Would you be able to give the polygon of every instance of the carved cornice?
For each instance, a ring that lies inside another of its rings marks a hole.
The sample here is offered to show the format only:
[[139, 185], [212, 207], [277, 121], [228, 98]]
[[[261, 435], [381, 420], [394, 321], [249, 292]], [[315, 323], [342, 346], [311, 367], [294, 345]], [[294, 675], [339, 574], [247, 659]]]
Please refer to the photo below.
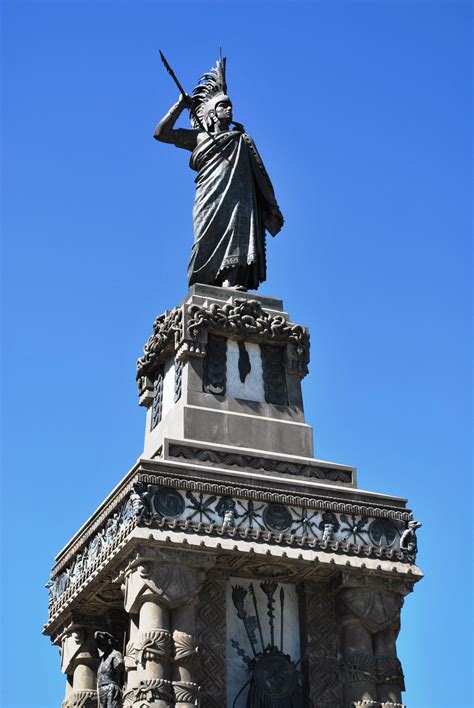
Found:
[[310, 509], [330, 511], [337, 513], [344, 513], [383, 518], [407, 522], [411, 519], [411, 511], [404, 509], [395, 509], [389, 506], [374, 506], [347, 501], [341, 501], [340, 497], [332, 496], [319, 497], [315, 495], [311, 497], [304, 493], [292, 492], [273, 486], [271, 492], [267, 487], [261, 486], [253, 479], [251, 488], [245, 482], [221, 483], [208, 480], [202, 477], [198, 480], [190, 476], [186, 477], [181, 470], [181, 476], [176, 476], [171, 473], [139, 473], [137, 478], [145, 484], [154, 484], [203, 493], [232, 496], [263, 502], [304, 506]]
[[286, 347], [286, 368], [289, 373], [301, 376], [306, 375], [309, 358], [309, 334], [307, 328], [291, 323], [285, 314], [281, 313], [276, 314], [264, 308], [258, 300], [241, 299], [234, 297], [230, 303], [212, 302], [206, 306], [195, 304], [184, 304], [155, 318], [153, 333], [144, 346], [144, 355], [137, 360], [137, 378], [140, 396], [147, 398], [157, 372], [167, 358], [175, 353], [176, 359], [182, 361], [192, 356], [203, 357], [206, 351], [208, 332], [259, 343], [267, 343]]
[[[68, 565], [63, 561], [61, 568], [57, 567], [48, 585], [50, 589], [50, 619], [55, 618], [85, 587], [92, 577], [104, 570], [132, 537], [134, 528], [138, 526], [190, 533], [204, 537], [230, 537], [243, 542], [295, 547], [351, 557], [371, 558], [406, 563], [412, 563], [411, 555], [399, 547], [399, 538], [410, 516], [404, 511], [357, 505], [326, 498], [311, 497], [274, 490], [250, 488], [240, 483], [230, 485], [172, 476], [140, 474], [124, 488], [130, 491], [125, 499], [121, 490], [122, 507], [110, 504], [110, 516], [97, 528], [98, 524], [93, 524], [84, 535], [84, 541], [75, 555], [70, 551]], [[94, 536], [90, 533], [93, 527], [97, 529]]]

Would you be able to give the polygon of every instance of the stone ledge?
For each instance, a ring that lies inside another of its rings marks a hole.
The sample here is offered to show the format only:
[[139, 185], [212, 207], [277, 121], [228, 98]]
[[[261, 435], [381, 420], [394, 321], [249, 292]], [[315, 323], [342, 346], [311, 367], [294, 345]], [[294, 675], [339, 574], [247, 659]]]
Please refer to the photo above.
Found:
[[206, 464], [218, 467], [227, 467], [288, 475], [333, 483], [346, 484], [355, 487], [355, 468], [335, 463], [322, 462], [313, 458], [309, 458], [286, 455], [275, 455], [257, 450], [245, 449], [213, 444], [204, 444], [200, 441], [176, 440], [164, 438], [163, 459], [181, 459], [198, 464]]

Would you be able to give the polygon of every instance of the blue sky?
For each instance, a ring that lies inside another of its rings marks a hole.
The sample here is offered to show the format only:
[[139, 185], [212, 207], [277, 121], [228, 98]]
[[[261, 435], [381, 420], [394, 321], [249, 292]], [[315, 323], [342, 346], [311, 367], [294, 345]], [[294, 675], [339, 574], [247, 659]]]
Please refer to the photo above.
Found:
[[188, 169], [188, 154], [152, 140], [153, 128], [177, 95], [157, 56], [161, 47], [188, 89], [214, 62], [220, 45], [228, 57], [228, 80], [235, 116], [255, 139], [273, 181], [287, 224], [268, 244], [268, 279], [259, 292], [282, 298], [294, 321], [310, 326], [312, 341], [311, 375], [304, 382], [306, 418], [314, 426], [316, 457], [357, 466], [360, 487], [405, 496], [421, 521], [419, 562], [426, 576], [405, 603], [398, 649], [406, 672], [406, 702], [410, 708], [467, 708], [472, 706], [472, 491], [469, 437], [470, 426], [471, 130], [471, 3], [459, 2], [328, 2], [157, 2], [4, 0], [3, 9], [4, 398], [3, 567], [5, 602], [2, 707], [45, 708], [61, 704], [64, 688], [57, 650], [40, 634], [47, 610], [45, 584], [54, 556], [141, 454], [145, 412], [137, 406], [134, 367], [157, 313], [175, 305], [186, 291], [186, 268], [192, 241], [193, 173]]

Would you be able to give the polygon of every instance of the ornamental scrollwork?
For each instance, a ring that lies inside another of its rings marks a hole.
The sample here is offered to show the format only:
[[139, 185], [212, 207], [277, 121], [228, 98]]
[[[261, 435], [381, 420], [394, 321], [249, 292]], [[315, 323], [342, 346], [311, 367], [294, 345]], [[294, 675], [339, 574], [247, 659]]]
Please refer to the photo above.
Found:
[[177, 342], [180, 340], [182, 332], [182, 324], [183, 310], [179, 307], [158, 316], [153, 323], [153, 333], [145, 343], [143, 356], [138, 359], [137, 364], [137, 380], [139, 383], [139, 392], [142, 393], [143, 379], [152, 375], [156, 367], [161, 361], [160, 357], [169, 346], [175, 348]]
[[253, 340], [263, 344], [268, 343], [286, 345], [286, 369], [290, 373], [302, 376], [306, 374], [309, 361], [309, 334], [307, 328], [294, 324], [282, 313], [274, 314], [264, 309], [259, 301], [235, 298], [232, 303], [212, 303], [204, 307], [196, 304], [183, 305], [156, 317], [153, 327], [153, 333], [144, 345], [144, 352], [137, 362], [137, 378], [139, 394], [145, 400], [151, 400], [151, 393], [156, 374], [166, 358], [174, 354], [179, 363], [189, 356], [203, 357], [206, 352], [208, 330], [220, 334]]

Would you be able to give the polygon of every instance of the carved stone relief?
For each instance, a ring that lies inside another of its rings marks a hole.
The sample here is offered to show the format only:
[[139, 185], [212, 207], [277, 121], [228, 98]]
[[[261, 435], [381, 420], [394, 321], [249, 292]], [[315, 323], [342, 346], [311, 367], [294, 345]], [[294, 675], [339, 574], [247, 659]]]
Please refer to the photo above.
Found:
[[267, 403], [285, 406], [288, 406], [288, 398], [286, 380], [286, 374], [284, 362], [284, 348], [268, 345], [260, 344], [263, 367], [263, 375], [265, 395], [265, 399]]
[[147, 591], [159, 596], [162, 602], [172, 607], [178, 606], [199, 593], [206, 572], [200, 569], [177, 565], [160, 565], [153, 562], [144, 561], [128, 570], [125, 577], [124, 600], [124, 606], [127, 612], [132, 612], [140, 596]]
[[[155, 380], [159, 368], [167, 357], [176, 352], [176, 359], [181, 361], [190, 356], [203, 357], [210, 343], [209, 335], [221, 334], [221, 338], [228, 336], [260, 343], [273, 342], [282, 346], [286, 345], [287, 353], [286, 369], [289, 373], [301, 376], [306, 375], [309, 358], [309, 335], [307, 329], [289, 322], [286, 316], [280, 313], [274, 314], [264, 309], [259, 301], [235, 298], [232, 303], [212, 303], [204, 307], [196, 304], [184, 305], [157, 317], [155, 321], [153, 334], [145, 344], [143, 356], [137, 361], [137, 376], [139, 391], [144, 403], [148, 402], [146, 392]], [[244, 375], [245, 362], [242, 358], [241, 376]]]
[[216, 336], [209, 334], [208, 336], [207, 351], [204, 363], [203, 388], [204, 392], [216, 395], [225, 395], [226, 391], [226, 372], [227, 350], [227, 338]]
[[299, 591], [302, 619], [302, 625], [306, 630], [305, 642], [310, 648], [304, 662], [306, 673], [306, 685], [314, 705], [320, 708], [339, 708], [342, 697], [340, 681], [340, 668], [338, 656], [335, 600], [327, 584], [321, 583], [306, 582], [299, 586]]
[[[104, 521], [103, 525], [82, 549], [78, 551], [68, 566], [50, 580], [48, 584], [50, 605], [53, 611], [66, 591], [81, 584], [114, 550], [135, 524], [152, 525], [175, 522], [183, 523], [188, 528], [202, 533], [204, 528], [209, 527], [214, 533], [226, 531], [250, 542], [260, 541], [287, 544], [288, 538], [308, 547], [333, 553], [376, 555], [381, 558], [386, 553], [395, 560], [406, 561], [405, 552], [399, 549], [399, 539], [403, 529], [402, 521], [357, 514], [338, 513], [289, 504], [255, 502], [251, 499], [236, 498], [228, 494], [195, 493], [158, 484], [148, 484], [135, 480], [125, 502]], [[371, 530], [376, 524], [385, 531], [376, 535], [377, 545], [371, 545]]]
[[[281, 584], [274, 580], [256, 581], [249, 582], [243, 579], [233, 578], [228, 580], [227, 595], [227, 706], [248, 704], [257, 708], [276, 705], [282, 708], [303, 708], [306, 704], [305, 695], [300, 668], [300, 640], [298, 626], [298, 601], [294, 586]], [[240, 692], [241, 698], [236, 700]]]
[[156, 376], [154, 387], [152, 409], [150, 428], [152, 431], [160, 422], [162, 417], [163, 397], [163, 384], [164, 380], [162, 371], [159, 371]]

